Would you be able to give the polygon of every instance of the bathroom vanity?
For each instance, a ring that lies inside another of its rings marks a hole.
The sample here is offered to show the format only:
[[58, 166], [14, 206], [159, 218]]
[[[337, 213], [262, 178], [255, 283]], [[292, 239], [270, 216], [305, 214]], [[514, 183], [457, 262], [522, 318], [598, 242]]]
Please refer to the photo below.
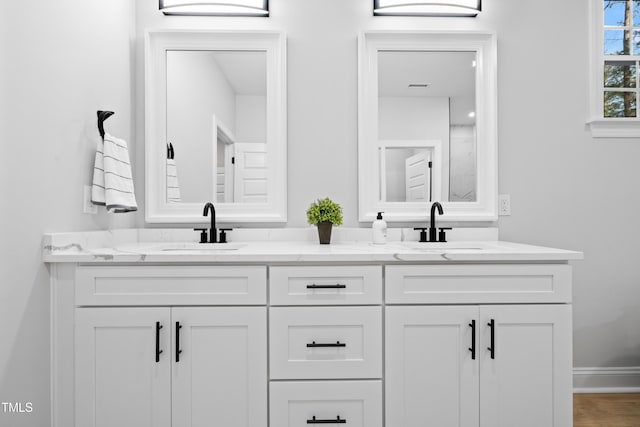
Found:
[[391, 242], [383, 246], [358, 241], [319, 245], [314, 241], [271, 241], [233, 242], [228, 246], [169, 241], [145, 241], [140, 232], [131, 229], [114, 241], [113, 233], [55, 234], [45, 236], [43, 253], [51, 274], [53, 426], [199, 426], [275, 427], [332, 424], [367, 427], [437, 426], [536, 427], [570, 427], [572, 423], [572, 390], [571, 261], [581, 259], [582, 253], [496, 241], [475, 241], [444, 243]]

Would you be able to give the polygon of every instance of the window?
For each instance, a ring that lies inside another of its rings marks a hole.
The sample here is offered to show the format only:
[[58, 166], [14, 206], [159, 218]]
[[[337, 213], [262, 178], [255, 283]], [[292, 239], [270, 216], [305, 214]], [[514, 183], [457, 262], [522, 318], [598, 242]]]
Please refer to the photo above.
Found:
[[640, 112], [637, 107], [640, 96], [639, 74], [640, 70], [640, 0], [591, 0], [591, 107], [591, 118], [589, 122], [593, 137], [640, 137]]

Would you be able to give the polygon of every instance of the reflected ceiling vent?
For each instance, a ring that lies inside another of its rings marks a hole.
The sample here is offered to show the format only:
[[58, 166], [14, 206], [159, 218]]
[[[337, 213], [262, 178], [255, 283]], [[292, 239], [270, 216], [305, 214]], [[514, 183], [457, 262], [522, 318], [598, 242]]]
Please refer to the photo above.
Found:
[[444, 17], [476, 17], [481, 10], [481, 0], [458, 0], [424, 1], [378, 0], [373, 0], [374, 16], [421, 16]]
[[159, 0], [159, 9], [166, 15], [205, 16], [244, 16], [269, 17], [269, 11], [268, 0], [236, 0], [214, 1], [195, 1], [173, 0]]

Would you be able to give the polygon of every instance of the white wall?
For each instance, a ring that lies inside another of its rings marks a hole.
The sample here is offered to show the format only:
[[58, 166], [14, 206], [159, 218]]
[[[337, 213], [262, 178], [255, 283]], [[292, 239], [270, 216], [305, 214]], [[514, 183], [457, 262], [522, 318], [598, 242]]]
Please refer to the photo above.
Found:
[[265, 143], [267, 131], [266, 118], [266, 97], [259, 95], [236, 95], [236, 139], [238, 142], [251, 143]]
[[[99, 137], [96, 125], [96, 110], [110, 109], [116, 113], [105, 124], [106, 131], [126, 139], [134, 149], [140, 142], [133, 139], [132, 44], [134, 17], [132, 3], [128, 0], [63, 0], [55, 2], [40, 0], [23, 0], [16, 2], [3, 2], [0, 17], [0, 142], [2, 148], [0, 226], [0, 402], [32, 402], [33, 413], [9, 415], [0, 408], [0, 426], [45, 426], [50, 424], [49, 381], [49, 291], [48, 271], [41, 259], [40, 249], [42, 233], [67, 230], [90, 230], [134, 225], [135, 214], [106, 215], [103, 207], [96, 216], [82, 214], [83, 185], [90, 183], [96, 143]], [[143, 158], [131, 157], [134, 165]]]
[[449, 135], [449, 97], [380, 97], [378, 107], [378, 135], [380, 139], [389, 139], [393, 140], [402, 139], [419, 140], [417, 139], [440, 140], [443, 145], [448, 145]]

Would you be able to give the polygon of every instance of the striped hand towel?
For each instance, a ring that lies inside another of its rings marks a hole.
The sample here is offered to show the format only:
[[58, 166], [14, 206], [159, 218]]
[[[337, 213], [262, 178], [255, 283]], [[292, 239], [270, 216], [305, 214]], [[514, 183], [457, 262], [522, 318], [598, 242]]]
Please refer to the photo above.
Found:
[[95, 159], [92, 192], [92, 203], [99, 205], [105, 205], [110, 212], [129, 212], [138, 210], [135, 197], [128, 149], [126, 141], [114, 137], [106, 133], [103, 140], [99, 143]]
[[180, 190], [175, 159], [167, 159], [166, 169], [167, 173], [167, 180], [166, 184], [167, 186], [167, 201], [171, 203], [181, 202]]

